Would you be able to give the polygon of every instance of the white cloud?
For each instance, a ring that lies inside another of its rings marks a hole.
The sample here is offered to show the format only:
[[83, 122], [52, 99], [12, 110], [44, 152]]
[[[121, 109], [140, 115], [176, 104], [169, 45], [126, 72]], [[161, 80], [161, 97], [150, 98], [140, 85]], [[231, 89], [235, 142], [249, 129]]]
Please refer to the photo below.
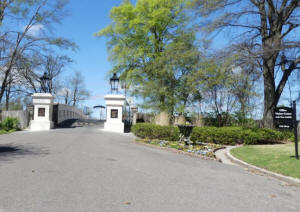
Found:
[[45, 26], [41, 24], [38, 24], [34, 25], [29, 29], [28, 34], [33, 36], [37, 36], [39, 33], [44, 27]]
[[103, 94], [100, 94], [92, 96], [91, 95], [90, 100], [103, 100], [104, 99], [104, 95]]
[[67, 95], [68, 92], [70, 96], [71, 92], [71, 90], [67, 88], [63, 88], [61, 89], [57, 92], [58, 97], [59, 96], [63, 96]]

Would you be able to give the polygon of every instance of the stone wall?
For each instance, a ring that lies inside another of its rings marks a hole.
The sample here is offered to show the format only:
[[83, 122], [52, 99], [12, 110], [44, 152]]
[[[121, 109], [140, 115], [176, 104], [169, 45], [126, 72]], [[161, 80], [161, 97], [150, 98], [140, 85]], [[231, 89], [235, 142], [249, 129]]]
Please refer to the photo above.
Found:
[[152, 123], [154, 122], [154, 116], [152, 114], [142, 113], [138, 112], [140, 113], [137, 113], [137, 123], [145, 122]]
[[1, 115], [0, 117], [1, 121], [9, 117], [16, 118], [19, 120], [19, 127], [22, 129], [24, 129], [28, 127], [30, 122], [30, 116], [28, 111], [2, 111]]
[[170, 118], [168, 114], [169, 113], [163, 112], [160, 113], [155, 116], [154, 123], [158, 125], [165, 126], [169, 126], [170, 124]]

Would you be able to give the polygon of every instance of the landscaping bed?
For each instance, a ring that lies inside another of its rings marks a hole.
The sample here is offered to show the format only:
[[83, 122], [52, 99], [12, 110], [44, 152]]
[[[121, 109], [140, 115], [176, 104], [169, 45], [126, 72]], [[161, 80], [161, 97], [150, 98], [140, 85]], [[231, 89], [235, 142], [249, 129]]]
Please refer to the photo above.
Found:
[[248, 145], [263, 144], [281, 144], [293, 139], [293, 136], [291, 132], [281, 132], [276, 130], [263, 128], [264, 129], [256, 128], [230, 127], [194, 127], [190, 136], [190, 140], [186, 141], [183, 139], [177, 126], [161, 126], [148, 123], [138, 123], [132, 127], [132, 131], [138, 138], [139, 136], [138, 142], [161, 147], [171, 148], [180, 151], [192, 154], [199, 155], [206, 157], [214, 158], [215, 156], [214, 152], [226, 145], [237, 145], [244, 144]]
[[215, 151], [219, 149], [223, 148], [223, 146], [218, 144], [210, 144], [206, 143], [195, 145], [190, 145], [188, 146], [184, 144], [184, 142], [171, 141], [167, 141], [155, 139], [143, 139], [139, 138], [135, 140], [137, 141], [136, 142], [145, 144], [150, 145], [161, 148], [165, 148], [174, 149], [178, 151], [178, 153], [183, 152], [183, 153], [187, 153], [191, 155], [196, 155], [202, 157], [206, 157], [211, 159], [215, 159]]
[[250, 164], [258, 167], [284, 175], [294, 177], [300, 179], [300, 160], [296, 160], [293, 156], [295, 155], [294, 143], [287, 143], [289, 144], [269, 145], [258, 145], [244, 146], [232, 149], [231, 153], [233, 156]]

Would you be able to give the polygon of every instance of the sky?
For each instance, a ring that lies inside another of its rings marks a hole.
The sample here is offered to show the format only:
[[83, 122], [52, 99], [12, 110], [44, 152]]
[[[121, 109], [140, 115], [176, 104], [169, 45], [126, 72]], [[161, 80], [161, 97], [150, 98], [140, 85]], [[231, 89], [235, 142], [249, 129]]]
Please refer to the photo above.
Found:
[[69, 15], [63, 19], [61, 25], [55, 26], [55, 35], [67, 38], [75, 42], [80, 48], [74, 52], [66, 52], [75, 62], [69, 66], [65, 72], [66, 77], [74, 71], [80, 71], [84, 76], [87, 89], [91, 92], [91, 99], [85, 102], [86, 106], [92, 107], [96, 105], [104, 105], [104, 97], [110, 90], [110, 86], [108, 80], [108, 72], [112, 67], [108, 59], [106, 44], [106, 39], [95, 37], [93, 34], [106, 26], [110, 23], [109, 14], [111, 8], [120, 4], [121, 0], [90, 0], [86, 3], [88, 1], [76, 0], [71, 0], [67, 7]]
[[[68, 67], [65, 73], [66, 76], [70, 75], [73, 71], [80, 71], [85, 78], [86, 86], [91, 93], [91, 98], [83, 104], [85, 106], [92, 107], [98, 105], [104, 105], [104, 97], [110, 90], [109, 79], [108, 72], [111, 70], [112, 66], [108, 59], [108, 54], [106, 44], [106, 39], [103, 37], [99, 38], [92, 35], [96, 32], [110, 24], [109, 14], [112, 7], [120, 5], [123, 0], [89, 0], [88, 3], [82, 3], [85, 1], [79, 0], [70, 0], [67, 9], [70, 14], [63, 19], [61, 24], [55, 27], [55, 34], [72, 40], [80, 47], [76, 52], [66, 52], [74, 61], [74, 63]], [[221, 46], [225, 39], [216, 39], [217, 46]], [[98, 113], [96, 110], [93, 115], [98, 117]]]
[[[104, 96], [110, 92], [109, 78], [108, 73], [111, 70], [112, 66], [108, 60], [108, 56], [106, 44], [106, 40], [104, 37], [100, 38], [94, 36], [94, 33], [102, 29], [112, 22], [111, 21], [108, 16], [112, 7], [117, 6], [123, 1], [121, 0], [90, 0], [86, 3], [88, 1], [76, 0], [70, 0], [67, 8], [69, 15], [63, 19], [61, 25], [55, 26], [55, 34], [72, 40], [80, 47], [76, 52], [66, 52], [74, 61], [74, 63], [68, 67], [65, 73], [66, 76], [70, 75], [73, 71], [80, 71], [85, 78], [86, 87], [91, 92], [91, 98], [83, 104], [85, 106], [92, 107], [98, 105], [104, 105]], [[220, 48], [224, 47], [228, 43], [229, 39], [227, 35], [222, 33], [213, 39], [213, 46]], [[99, 116], [99, 111], [94, 111], [94, 115], [95, 117]]]

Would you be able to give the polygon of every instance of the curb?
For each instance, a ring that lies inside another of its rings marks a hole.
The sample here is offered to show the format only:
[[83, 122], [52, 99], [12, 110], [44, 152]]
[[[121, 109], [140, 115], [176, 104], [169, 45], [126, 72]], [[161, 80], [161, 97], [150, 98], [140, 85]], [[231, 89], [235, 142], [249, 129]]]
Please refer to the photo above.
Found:
[[247, 163], [233, 156], [232, 155], [230, 152], [231, 149], [238, 148], [236, 147], [230, 147], [232, 148], [227, 148], [227, 151], [225, 155], [234, 163], [249, 169], [257, 171], [271, 177], [278, 179], [287, 183], [291, 185], [298, 186], [300, 186], [300, 179], [295, 178], [288, 176], [287, 176], [270, 171], [253, 165]]

